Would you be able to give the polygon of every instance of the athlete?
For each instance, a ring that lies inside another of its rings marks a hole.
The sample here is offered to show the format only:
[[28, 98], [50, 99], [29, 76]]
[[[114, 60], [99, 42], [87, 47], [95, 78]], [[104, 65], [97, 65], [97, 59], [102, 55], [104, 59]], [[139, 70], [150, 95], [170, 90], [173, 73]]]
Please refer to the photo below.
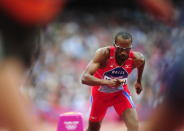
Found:
[[42, 127], [37, 117], [30, 108], [30, 105], [22, 94], [20, 88], [25, 78], [25, 74], [30, 68], [35, 61], [39, 53], [40, 41], [40, 31], [55, 15], [59, 7], [57, 3], [56, 5], [57, 0], [38, 1], [28, 0], [24, 1], [18, 0], [0, 0], [0, 70], [0, 129], [6, 129], [9, 131], [41, 131], [46, 129], [41, 129]]
[[[164, 73], [162, 77], [162, 84], [166, 87], [165, 94], [162, 104], [159, 105], [153, 113], [149, 120], [148, 121], [144, 126], [143, 131], [179, 131], [184, 129], [183, 122], [184, 124], [184, 94], [183, 96], [184, 88], [184, 67], [183, 69], [184, 65], [183, 57], [184, 59], [184, 54], [183, 52], [179, 54], [177, 54], [177, 57], [174, 63], [172, 63], [172, 65], [164, 71]], [[181, 47], [183, 46], [181, 45], [180, 45]]]
[[141, 81], [145, 63], [144, 56], [140, 52], [136, 52], [131, 50], [132, 46], [132, 38], [131, 34], [124, 32], [119, 32], [115, 37], [115, 41], [113, 46], [109, 46], [98, 49], [94, 57], [90, 62], [84, 72], [81, 79], [82, 83], [87, 85], [92, 86], [92, 104], [90, 116], [89, 121], [89, 125], [87, 131], [99, 131], [100, 129], [101, 123], [105, 115], [106, 111], [108, 107], [113, 106], [120, 117], [124, 120], [127, 127], [128, 131], [138, 131], [139, 126], [138, 125], [138, 120], [137, 115], [135, 110], [135, 106], [131, 98], [129, 88], [128, 90], [127, 80], [129, 75], [135, 67], [138, 72], [138, 77], [135, 85], [136, 93], [140, 94], [142, 90], [142, 86]]

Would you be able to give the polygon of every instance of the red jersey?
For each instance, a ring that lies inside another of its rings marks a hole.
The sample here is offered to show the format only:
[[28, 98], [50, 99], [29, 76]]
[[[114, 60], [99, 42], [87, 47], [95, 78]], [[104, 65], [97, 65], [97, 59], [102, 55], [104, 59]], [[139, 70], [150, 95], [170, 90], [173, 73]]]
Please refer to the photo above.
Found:
[[94, 76], [100, 79], [120, 79], [124, 81], [121, 86], [117, 87], [99, 86], [93, 86], [92, 92], [95, 93], [96, 91], [101, 92], [108, 93], [112, 93], [124, 90], [125, 91], [129, 93], [130, 93], [127, 83], [127, 79], [130, 73], [132, 72], [133, 68], [133, 61], [134, 55], [133, 51], [130, 51], [128, 59], [124, 62], [126, 63], [121, 66], [118, 65], [115, 58], [115, 54], [116, 48], [113, 46], [111, 46], [109, 47], [110, 51], [110, 55], [107, 61], [106, 66], [106, 67], [98, 69], [95, 73]]

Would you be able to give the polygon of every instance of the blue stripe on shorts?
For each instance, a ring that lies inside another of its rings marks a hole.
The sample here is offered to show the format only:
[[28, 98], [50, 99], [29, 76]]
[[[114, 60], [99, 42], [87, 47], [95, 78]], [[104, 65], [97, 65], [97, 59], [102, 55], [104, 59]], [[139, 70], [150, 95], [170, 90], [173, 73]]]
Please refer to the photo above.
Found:
[[134, 109], [135, 107], [135, 105], [131, 97], [127, 92], [123, 91], [123, 93], [128, 100], [132, 106]]

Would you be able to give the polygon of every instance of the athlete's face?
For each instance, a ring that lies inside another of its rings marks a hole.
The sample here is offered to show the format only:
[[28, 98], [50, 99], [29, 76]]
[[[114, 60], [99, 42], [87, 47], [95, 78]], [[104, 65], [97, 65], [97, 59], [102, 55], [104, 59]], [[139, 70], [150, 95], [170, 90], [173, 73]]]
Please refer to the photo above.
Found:
[[124, 61], [128, 58], [130, 51], [132, 47], [132, 43], [131, 39], [126, 39], [120, 38], [116, 40], [114, 45], [116, 49], [116, 54], [117, 58]]

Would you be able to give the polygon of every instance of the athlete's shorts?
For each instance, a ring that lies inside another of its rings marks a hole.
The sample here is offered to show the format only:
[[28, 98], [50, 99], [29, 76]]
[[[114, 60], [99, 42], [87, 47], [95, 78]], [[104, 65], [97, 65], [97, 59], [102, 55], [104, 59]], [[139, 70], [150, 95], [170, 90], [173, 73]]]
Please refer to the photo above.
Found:
[[102, 121], [105, 115], [108, 108], [108, 107], [113, 106], [115, 110], [118, 114], [120, 117], [124, 111], [129, 108], [134, 108], [135, 106], [129, 93], [125, 91], [118, 91], [120, 92], [111, 93], [107, 93], [99, 92], [93, 93], [91, 100], [92, 101], [90, 117], [89, 118], [90, 121], [94, 122], [98, 122]]

